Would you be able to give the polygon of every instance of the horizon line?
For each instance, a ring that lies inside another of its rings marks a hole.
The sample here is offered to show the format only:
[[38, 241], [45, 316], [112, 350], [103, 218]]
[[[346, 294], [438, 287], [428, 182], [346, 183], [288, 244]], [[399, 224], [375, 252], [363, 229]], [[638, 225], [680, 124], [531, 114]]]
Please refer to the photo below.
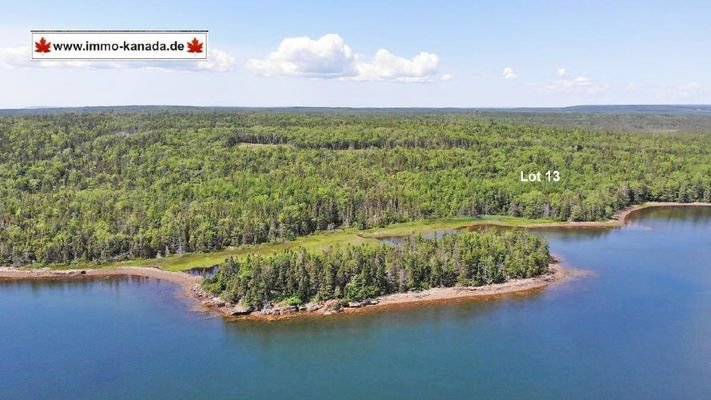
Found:
[[[174, 104], [130, 104], [67, 106], [26, 106], [6, 108], [0, 108], [0, 112], [13, 111], [44, 111], [74, 109], [126, 108], [145, 107], [156, 108], [160, 107], [171, 108], [225, 109], [253, 109], [258, 110], [271, 109], [275, 110], [284, 109], [314, 109], [355, 110], [482, 110], [486, 111], [527, 110], [560, 110], [580, 108], [609, 108], [632, 107], [644, 108], [663, 107], [667, 108], [671, 107], [690, 108], [696, 107], [711, 108], [711, 104], [697, 103], [682, 103], [678, 104], [670, 103], [621, 103], [619, 104], [578, 104], [562, 106], [437, 106], [327, 106], [293, 105], [264, 106], [254, 105], [247, 106], [241, 105], [196, 105]], [[699, 110], [697, 111], [711, 112], [710, 110]]]

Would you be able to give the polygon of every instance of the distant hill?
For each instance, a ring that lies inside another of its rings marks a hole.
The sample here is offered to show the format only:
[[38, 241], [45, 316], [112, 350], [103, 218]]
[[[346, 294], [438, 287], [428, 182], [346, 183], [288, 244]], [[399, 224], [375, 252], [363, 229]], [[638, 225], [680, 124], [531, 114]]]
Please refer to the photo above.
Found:
[[560, 112], [593, 113], [622, 114], [661, 114], [684, 115], [707, 115], [711, 116], [711, 105], [581, 105], [555, 109]]
[[599, 114], [650, 114], [711, 116], [711, 105], [583, 105], [564, 107], [530, 107], [508, 108], [369, 108], [329, 107], [211, 107], [189, 106], [141, 105], [123, 106], [60, 107], [37, 107], [17, 109], [0, 109], [0, 115], [27, 115], [57, 113], [84, 113], [113, 112], [122, 113], [145, 112], [235, 112], [268, 111], [302, 113], [321, 112], [349, 112], [358, 113], [367, 112], [386, 113], [390, 112], [397, 113], [525, 113], [548, 114], [566, 113]]
[[507, 122], [511, 123], [599, 131], [624, 132], [698, 132], [711, 133], [711, 105], [585, 105], [556, 108], [398, 108], [290, 107], [271, 108], [265, 107], [208, 107], [186, 106], [133, 105], [127, 106], [74, 107], [66, 108], [36, 108], [0, 110], [0, 116], [36, 116], [69, 113], [113, 113], [122, 114], [139, 113], [156, 114], [165, 113], [218, 114], [264, 112], [302, 114], [345, 114], [356, 115], [373, 114], [383, 116], [400, 116], [430, 114], [447, 114], [468, 115], [473, 118]]

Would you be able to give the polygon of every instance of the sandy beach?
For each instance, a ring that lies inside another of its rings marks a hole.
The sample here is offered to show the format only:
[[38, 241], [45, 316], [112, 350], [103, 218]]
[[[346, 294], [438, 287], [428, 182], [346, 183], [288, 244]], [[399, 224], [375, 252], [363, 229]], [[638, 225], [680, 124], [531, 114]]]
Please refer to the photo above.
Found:
[[[434, 288], [418, 292], [397, 293], [378, 297], [378, 304], [368, 307], [372, 308], [390, 308], [397, 305], [416, 303], [431, 303], [444, 302], [456, 299], [495, 297], [516, 293], [523, 294], [536, 291], [554, 283], [578, 276], [577, 272], [564, 267], [557, 262], [549, 266], [550, 272], [540, 276], [524, 279], [511, 280], [503, 283], [474, 287], [464, 287]], [[346, 311], [355, 312], [367, 309], [368, 308], [348, 309]]]

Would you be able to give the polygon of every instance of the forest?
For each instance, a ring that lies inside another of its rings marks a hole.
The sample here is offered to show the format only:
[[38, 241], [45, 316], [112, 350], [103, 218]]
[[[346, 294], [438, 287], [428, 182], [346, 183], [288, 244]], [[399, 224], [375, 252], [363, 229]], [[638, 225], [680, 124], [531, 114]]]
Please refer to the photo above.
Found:
[[[711, 201], [711, 134], [694, 132], [593, 130], [528, 122], [525, 116], [497, 118], [494, 113], [400, 112], [320, 112], [205, 110], [120, 111], [47, 113], [0, 116], [0, 265], [65, 264], [81, 261], [101, 262], [211, 251], [235, 246], [282, 241], [313, 233], [350, 227], [365, 228], [439, 217], [501, 215], [564, 221], [605, 220], [623, 207], [648, 201]], [[520, 171], [560, 171], [560, 182], [520, 183]]]
[[448, 234], [437, 240], [427, 240], [420, 236], [405, 238], [401, 244], [374, 246], [365, 245], [331, 248], [322, 252], [310, 252], [303, 249], [289, 250], [273, 256], [254, 256], [241, 260], [231, 258], [219, 267], [216, 274], [203, 282], [203, 288], [227, 301], [259, 309], [282, 301], [294, 305], [309, 302], [320, 302], [333, 299], [349, 301], [360, 301], [387, 294], [428, 289], [433, 287], [478, 286], [537, 276], [549, 270], [549, 252], [546, 242], [538, 237], [522, 231], [501, 232], [493, 230], [472, 233]]

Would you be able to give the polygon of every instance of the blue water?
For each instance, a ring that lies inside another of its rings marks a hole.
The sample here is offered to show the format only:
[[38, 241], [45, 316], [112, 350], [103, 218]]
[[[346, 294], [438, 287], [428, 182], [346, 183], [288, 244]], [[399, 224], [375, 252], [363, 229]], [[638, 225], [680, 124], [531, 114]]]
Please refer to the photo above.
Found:
[[591, 271], [592, 275], [527, 296], [512, 296], [485, 302], [466, 302], [400, 311], [266, 323], [229, 322], [190, 310], [190, 303], [176, 295], [176, 287], [164, 282], [142, 279], [112, 279], [76, 282], [0, 283], [0, 399], [446, 399], [455, 398], [696, 399], [711, 398], [711, 209], [707, 208], [655, 209], [642, 213], [625, 229], [572, 231], [568, 230], [538, 231], [550, 239], [551, 249], [570, 265]]

